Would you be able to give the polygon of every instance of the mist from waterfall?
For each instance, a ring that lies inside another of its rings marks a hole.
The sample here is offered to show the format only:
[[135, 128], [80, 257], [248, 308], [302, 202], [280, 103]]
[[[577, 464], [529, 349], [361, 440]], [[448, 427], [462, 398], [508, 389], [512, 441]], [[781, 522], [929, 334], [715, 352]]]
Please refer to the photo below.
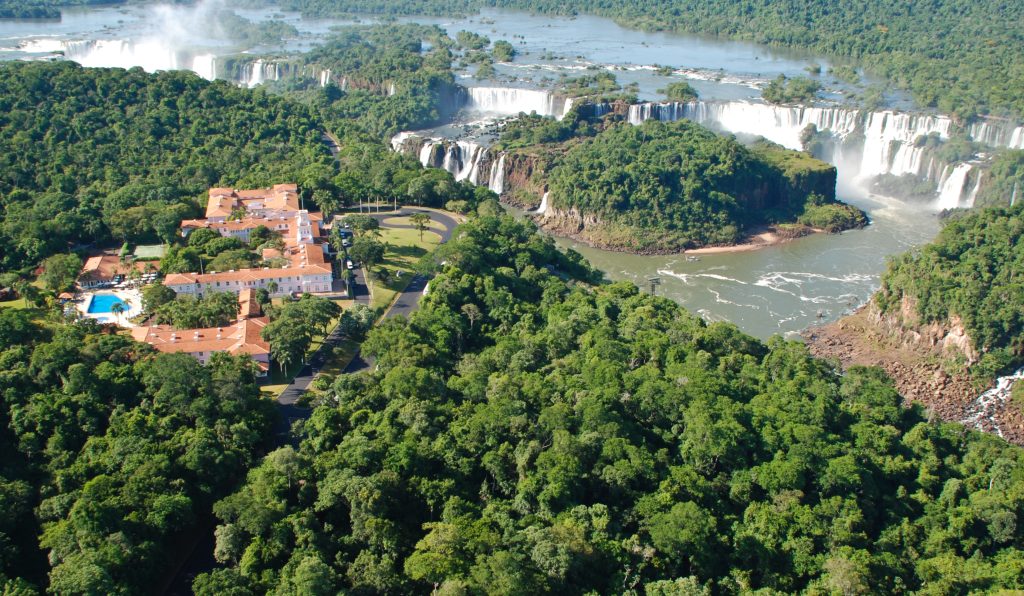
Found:
[[469, 87], [466, 109], [470, 111], [507, 116], [523, 113], [535, 113], [539, 115], [560, 118], [564, 115], [568, 101], [555, 95], [548, 91], [507, 87]]
[[230, 47], [230, 36], [220, 22], [220, 13], [227, 9], [224, 0], [203, 0], [193, 5], [158, 4], [148, 7], [143, 22], [144, 34], [131, 39], [41, 40], [37, 47], [25, 47], [24, 51], [40, 51], [46, 46], [52, 51], [60, 51], [69, 59], [87, 67], [114, 67], [125, 68], [140, 67], [149, 72], [165, 70], [192, 70], [202, 77], [211, 80], [216, 77], [216, 58], [211, 49]]
[[[869, 111], [836, 107], [779, 106], [754, 101], [694, 102], [643, 103], [630, 106], [628, 117], [630, 123], [638, 125], [647, 120], [673, 121], [687, 119], [723, 132], [762, 137], [791, 149], [803, 150], [803, 136], [808, 126], [832, 140], [821, 157], [837, 167], [840, 189], [863, 193], [865, 184], [880, 175], [909, 176], [934, 183], [937, 197], [932, 207], [940, 209], [970, 206], [980, 187], [980, 173], [973, 177], [974, 188], [964, 188], [973, 179], [968, 175], [974, 167], [969, 164], [942, 164], [917, 140], [930, 136], [948, 140], [954, 125], [952, 119], [942, 115], [906, 113], [889, 110]], [[972, 124], [967, 131], [974, 141], [994, 147], [1024, 148], [1024, 127], [1014, 127], [1011, 123], [994, 120]]]

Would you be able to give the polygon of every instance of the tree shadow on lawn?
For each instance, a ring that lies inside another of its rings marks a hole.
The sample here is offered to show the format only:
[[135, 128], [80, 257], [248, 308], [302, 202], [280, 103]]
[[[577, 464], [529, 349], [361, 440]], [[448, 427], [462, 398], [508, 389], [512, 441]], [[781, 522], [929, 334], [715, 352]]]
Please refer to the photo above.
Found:
[[391, 245], [388, 251], [390, 256], [402, 258], [410, 258], [417, 259], [428, 253], [427, 249], [420, 246], [410, 245]]

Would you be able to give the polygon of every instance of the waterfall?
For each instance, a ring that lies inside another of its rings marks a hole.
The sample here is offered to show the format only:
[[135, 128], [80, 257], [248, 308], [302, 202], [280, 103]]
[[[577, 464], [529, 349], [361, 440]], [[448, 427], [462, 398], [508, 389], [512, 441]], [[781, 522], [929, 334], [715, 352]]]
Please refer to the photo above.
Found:
[[497, 162], [492, 166], [488, 188], [500, 196], [504, 191], [505, 161], [506, 153], [501, 153]]
[[973, 141], [995, 147], [1007, 147], [1013, 149], [1024, 149], [1024, 126], [1012, 127], [1009, 122], [996, 120], [983, 120], [983, 121], [971, 123], [968, 133]]
[[[944, 167], [925, 146], [917, 146], [918, 139], [932, 134], [947, 140], [953, 128], [953, 120], [947, 116], [898, 112], [890, 110], [868, 111], [834, 107], [779, 106], [751, 101], [729, 101], [715, 102], [695, 101], [687, 103], [677, 102], [643, 103], [630, 105], [627, 118], [630, 123], [638, 125], [647, 120], [673, 121], [685, 118], [728, 133], [760, 136], [791, 149], [802, 149], [801, 134], [810, 124], [836, 141], [831, 154], [822, 156], [838, 167], [845, 178], [863, 180], [886, 174], [897, 176], [912, 175], [923, 180], [934, 180], [939, 198], [936, 204], [939, 208], [949, 208], [970, 204], [980, 188], [977, 179], [966, 199], [963, 186], [971, 166], [959, 163]], [[968, 132], [975, 141], [995, 147], [1024, 147], [1024, 127], [1014, 127], [1010, 121], [992, 119], [972, 124]]]
[[563, 119], [572, 109], [577, 99], [571, 97], [566, 99], [564, 105], [562, 113], [559, 119]]
[[263, 70], [263, 59], [257, 59], [256, 61], [248, 65], [246, 68], [248, 75], [245, 79], [245, 85], [249, 88], [255, 87], [263, 82], [264, 71]]
[[425, 141], [419, 152], [419, 162], [425, 167], [429, 167], [430, 165], [434, 147], [441, 142], [439, 139], [430, 139]]
[[[130, 68], [138, 66], [149, 72], [155, 72], [161, 70], [174, 70], [184, 68], [179, 62], [179, 53], [176, 49], [161, 41], [134, 42], [126, 40], [89, 40], [85, 41], [62, 41], [62, 50], [67, 58], [87, 67], [109, 67]], [[189, 67], [193, 64], [188, 62]]]
[[395, 135], [391, 140], [391, 144], [392, 150], [398, 153], [403, 153], [405, 148], [405, 142], [412, 138], [416, 138], [415, 133], [404, 131]]
[[243, 71], [242, 84], [249, 88], [253, 88], [268, 81], [276, 81], [280, 79], [280, 68], [279, 64], [272, 62], [266, 62], [260, 58], [247, 65]]
[[549, 191], [548, 191], [543, 194], [541, 203], [536, 212], [541, 215], [546, 215], [548, 209], [548, 205]]
[[939, 183], [939, 196], [934, 207], [939, 210], [952, 209], [960, 207], [960, 202], [967, 176], [972, 168], [971, 164], [958, 164], [950, 168], [948, 166]]
[[1024, 149], [1024, 126], [1021, 126], [1014, 129], [1011, 136], [1008, 146], [1011, 148]]
[[1010, 202], [1010, 207], [1014, 207], [1018, 193], [1019, 188], [1019, 184], [1015, 182], [1014, 184]]
[[916, 115], [884, 111], [882, 112], [870, 112], [867, 116], [864, 144], [859, 175], [871, 177], [889, 173], [898, 175], [908, 173], [918, 175], [918, 170], [897, 172], [893, 170], [892, 148], [914, 143], [917, 138], [936, 132], [941, 138], [948, 138], [952, 121], [946, 116]]
[[326, 69], [321, 71], [319, 76], [320, 86], [325, 88], [331, 80], [331, 69]]
[[396, 86], [394, 82], [393, 82], [389, 84], [388, 91], [388, 96], [392, 96], [396, 94]]
[[441, 168], [453, 174], [456, 181], [468, 180], [472, 182], [478, 168], [479, 161], [485, 152], [485, 148], [476, 143], [465, 141], [458, 141], [454, 143], [442, 143], [445, 154]]
[[1024, 367], [1010, 375], [1001, 377], [997, 379], [994, 387], [983, 393], [969, 406], [962, 421], [966, 426], [981, 430], [985, 430], [988, 425], [992, 426], [998, 436], [1003, 437], [1002, 430], [995, 421], [996, 416], [1003, 408], [1009, 397], [1014, 383], [1024, 378]]
[[564, 107], [567, 102], [546, 91], [504, 87], [469, 87], [468, 92], [468, 101], [466, 106], [468, 110], [501, 115], [516, 115], [521, 112], [528, 113], [534, 112], [543, 116], [554, 116], [561, 118], [567, 110]]
[[216, 77], [216, 57], [212, 54], [202, 54], [194, 57], [192, 65], [192, 70], [204, 79], [213, 81]]
[[978, 171], [976, 177], [975, 183], [966, 200], [963, 205], [963, 207], [968, 208], [973, 208], [974, 206], [976, 197], [980, 189], [983, 173], [980, 171]]

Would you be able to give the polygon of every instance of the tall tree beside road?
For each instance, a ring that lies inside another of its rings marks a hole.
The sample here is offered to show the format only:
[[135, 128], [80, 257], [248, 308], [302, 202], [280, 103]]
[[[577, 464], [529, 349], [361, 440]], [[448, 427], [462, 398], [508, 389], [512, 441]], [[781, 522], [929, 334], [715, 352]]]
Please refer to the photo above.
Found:
[[428, 229], [431, 219], [429, 215], [421, 212], [418, 212], [411, 215], [410, 218], [419, 233], [420, 240], [422, 241], [423, 237], [423, 232]]

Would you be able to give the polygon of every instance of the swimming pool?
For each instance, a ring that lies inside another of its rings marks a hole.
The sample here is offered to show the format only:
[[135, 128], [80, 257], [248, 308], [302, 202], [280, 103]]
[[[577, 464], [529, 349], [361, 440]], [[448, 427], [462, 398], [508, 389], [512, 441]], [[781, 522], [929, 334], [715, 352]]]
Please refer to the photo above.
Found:
[[123, 300], [117, 296], [112, 294], [96, 294], [92, 296], [87, 312], [90, 313], [111, 313], [114, 305], [120, 303], [123, 307], [126, 313], [129, 309], [129, 305]]

